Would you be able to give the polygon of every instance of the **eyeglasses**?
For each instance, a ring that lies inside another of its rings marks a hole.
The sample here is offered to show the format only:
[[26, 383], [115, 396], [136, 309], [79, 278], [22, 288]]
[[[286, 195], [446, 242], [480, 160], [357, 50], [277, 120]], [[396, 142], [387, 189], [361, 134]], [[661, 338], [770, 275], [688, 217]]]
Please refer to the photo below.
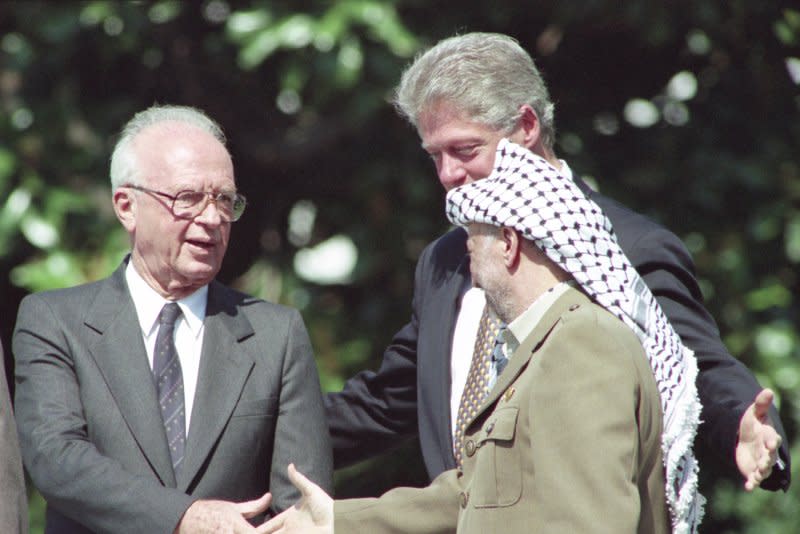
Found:
[[180, 191], [175, 196], [138, 185], [128, 184], [125, 187], [163, 197], [171, 200], [170, 211], [176, 217], [186, 219], [193, 219], [202, 213], [210, 201], [214, 202], [223, 222], [234, 222], [240, 219], [246, 207], [246, 198], [238, 193], [214, 193], [188, 190]]

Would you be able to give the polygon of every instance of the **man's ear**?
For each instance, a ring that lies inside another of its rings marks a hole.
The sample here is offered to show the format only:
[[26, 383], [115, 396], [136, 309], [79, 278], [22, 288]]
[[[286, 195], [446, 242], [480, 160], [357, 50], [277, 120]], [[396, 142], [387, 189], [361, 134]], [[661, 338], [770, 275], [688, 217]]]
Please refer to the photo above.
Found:
[[541, 132], [541, 123], [534, 109], [529, 104], [523, 104], [519, 110], [520, 115], [519, 124], [519, 128], [514, 138], [516, 138], [515, 142], [520, 145], [532, 150], [535, 145], [540, 142]]
[[118, 188], [113, 194], [113, 205], [116, 216], [120, 222], [129, 234], [134, 232], [135, 228], [136, 214], [136, 202], [132, 191], [127, 188]]
[[509, 269], [515, 269], [519, 263], [520, 259], [521, 245], [519, 233], [514, 229], [507, 227], [501, 227], [499, 231], [500, 235], [499, 236], [503, 246], [503, 257], [504, 265]]

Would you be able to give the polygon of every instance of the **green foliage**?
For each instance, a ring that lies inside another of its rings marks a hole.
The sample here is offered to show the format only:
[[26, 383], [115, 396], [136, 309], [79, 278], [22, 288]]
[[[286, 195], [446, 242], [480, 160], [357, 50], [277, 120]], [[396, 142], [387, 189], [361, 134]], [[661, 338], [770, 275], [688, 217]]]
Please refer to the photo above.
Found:
[[[17, 305], [26, 292], [71, 285], [105, 276], [120, 262], [128, 243], [111, 209], [107, 162], [116, 133], [129, 116], [154, 102], [195, 105], [209, 112], [226, 129], [241, 191], [249, 198], [248, 211], [236, 225], [221, 279], [249, 292], [299, 308], [309, 326], [324, 388], [336, 389], [355, 371], [379, 364], [382, 349], [409, 316], [414, 262], [422, 247], [447, 227], [442, 212], [443, 193], [412, 129], [395, 116], [386, 100], [412, 54], [441, 38], [463, 31], [499, 31], [515, 36], [537, 58], [556, 101], [559, 153], [604, 192], [664, 223], [685, 239], [694, 256], [701, 285], [728, 347], [777, 393], [782, 417], [793, 443], [800, 423], [800, 343], [797, 336], [800, 250], [800, 49], [800, 11], [758, 2], [701, 0], [671, 4], [611, 1], [514, 3], [463, 2], [450, 7], [411, 0], [317, 0], [233, 3], [223, 0], [134, 2], [96, 1], [84, 2], [3, 1], [0, 6], [0, 267], [3, 279], [0, 332], [7, 349]], [[798, 482], [787, 494], [745, 493], [736, 485], [712, 479], [703, 490], [710, 500], [705, 532], [792, 532], [798, 523]], [[340, 494], [375, 494], [394, 482], [421, 483], [423, 479], [413, 445], [394, 455], [338, 473]], [[358, 251], [354, 270], [338, 282], [315, 283], [296, 268], [297, 255], [335, 236], [346, 236]], [[41, 530], [42, 501], [33, 498], [34, 533]]]

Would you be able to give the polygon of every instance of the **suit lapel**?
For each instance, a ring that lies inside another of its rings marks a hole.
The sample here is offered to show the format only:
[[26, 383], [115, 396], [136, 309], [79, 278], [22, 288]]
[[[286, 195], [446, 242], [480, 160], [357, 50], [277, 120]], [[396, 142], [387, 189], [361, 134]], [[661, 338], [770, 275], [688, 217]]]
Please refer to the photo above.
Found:
[[490, 409], [499, 398], [520, 375], [541, 345], [558, 322], [563, 314], [577, 305], [583, 305], [589, 302], [588, 297], [580, 291], [569, 287], [566, 292], [557, 299], [544, 314], [531, 333], [521, 343], [510, 359], [508, 364], [482, 404], [473, 420], [479, 418], [486, 410]]
[[225, 427], [235, 407], [254, 364], [254, 355], [248, 353], [240, 342], [254, 334], [252, 326], [237, 307], [229, 289], [213, 281], [209, 289], [198, 380], [183, 465], [178, 476], [178, 488], [185, 491], [196, 477]]
[[102, 282], [103, 286], [91, 306], [84, 320], [85, 326], [100, 335], [91, 336], [95, 341], [89, 343], [88, 348], [101, 372], [130, 431], [153, 470], [165, 486], [175, 487], [175, 481], [153, 378], [147, 357], [134, 305], [124, 279], [125, 263], [111, 277]]

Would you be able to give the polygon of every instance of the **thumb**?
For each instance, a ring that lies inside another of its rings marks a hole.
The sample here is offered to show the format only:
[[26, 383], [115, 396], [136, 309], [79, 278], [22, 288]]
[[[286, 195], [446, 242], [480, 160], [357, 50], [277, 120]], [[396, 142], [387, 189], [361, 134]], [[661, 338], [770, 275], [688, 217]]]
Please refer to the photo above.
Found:
[[767, 416], [769, 409], [772, 404], [774, 397], [774, 393], [771, 389], [765, 388], [760, 391], [755, 400], [754, 405], [754, 410], [756, 417], [760, 420]]
[[290, 463], [288, 467], [288, 473], [290, 480], [297, 489], [300, 490], [304, 497], [309, 497], [319, 487], [309, 480], [296, 469], [293, 463]]
[[260, 514], [267, 510], [271, 502], [272, 498], [271, 493], [268, 492], [258, 499], [242, 502], [236, 504], [238, 512], [245, 518], [250, 518]]

